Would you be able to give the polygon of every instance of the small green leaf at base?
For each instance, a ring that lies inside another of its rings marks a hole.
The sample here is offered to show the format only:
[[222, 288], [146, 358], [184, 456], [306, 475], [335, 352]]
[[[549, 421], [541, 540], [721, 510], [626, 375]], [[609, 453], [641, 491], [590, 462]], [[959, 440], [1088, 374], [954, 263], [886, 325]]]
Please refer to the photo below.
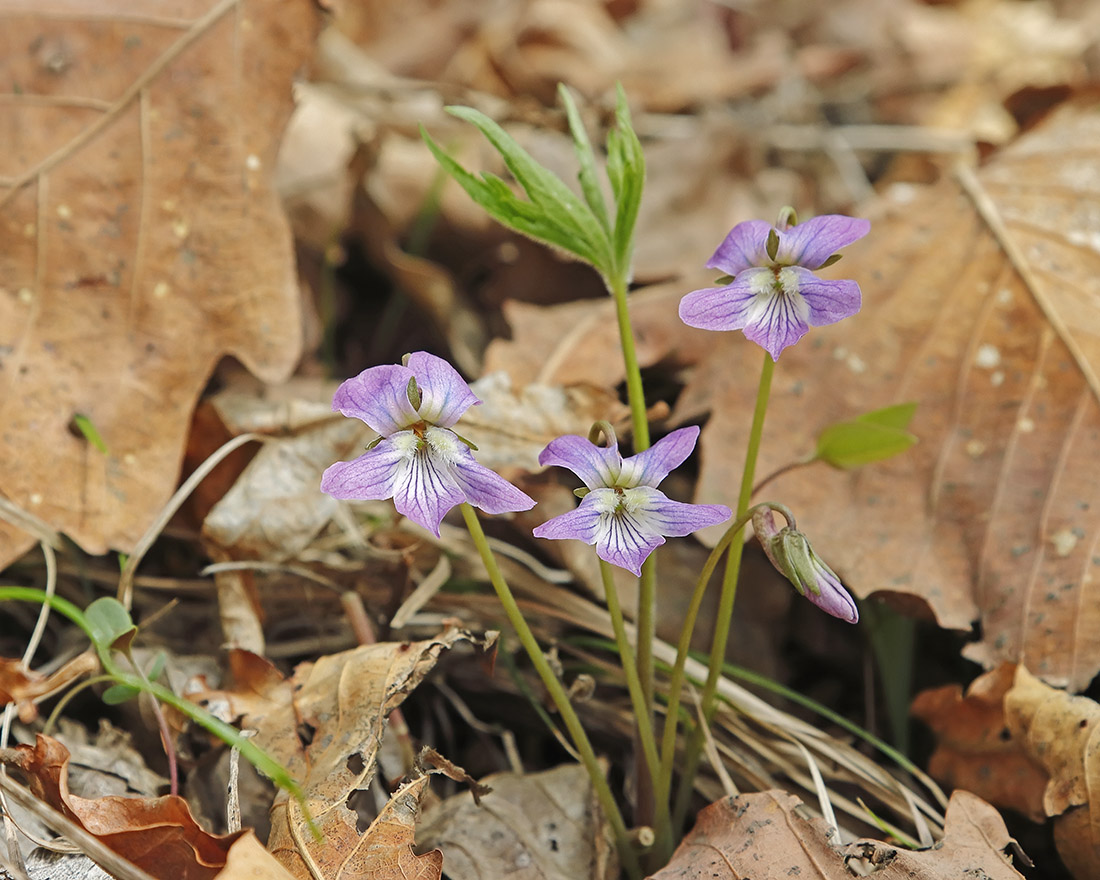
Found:
[[[90, 628], [91, 634], [98, 647], [106, 649], [116, 647], [124, 650], [137, 631], [130, 615], [122, 603], [111, 597], [101, 597], [93, 602], [85, 609], [84, 616]], [[125, 639], [124, 643], [120, 645], [119, 641]]]
[[889, 458], [906, 451], [917, 442], [918, 438], [907, 430], [916, 408], [916, 403], [905, 403], [882, 408], [827, 427], [818, 437], [814, 459], [822, 461], [836, 468], [849, 469]]
[[140, 692], [138, 689], [125, 684], [115, 684], [105, 690], [101, 697], [102, 701], [109, 705], [117, 705], [128, 701], [138, 696]]

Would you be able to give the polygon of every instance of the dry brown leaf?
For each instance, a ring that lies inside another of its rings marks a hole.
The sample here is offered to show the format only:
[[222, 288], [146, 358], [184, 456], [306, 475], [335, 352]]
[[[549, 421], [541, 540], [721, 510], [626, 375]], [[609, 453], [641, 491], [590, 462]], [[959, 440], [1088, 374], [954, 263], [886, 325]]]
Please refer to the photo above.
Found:
[[617, 874], [605, 821], [594, 801], [590, 782], [582, 765], [572, 764], [533, 774], [498, 773], [481, 780], [493, 790], [477, 805], [468, 793], [455, 795], [426, 809], [417, 830], [418, 846], [441, 849], [449, 880], [494, 880], [505, 877], [515, 880], [609, 880]]
[[1043, 792], [1043, 805], [1046, 815], [1057, 817], [1054, 822], [1056, 847], [1064, 862], [1078, 880], [1096, 877], [1100, 867], [1100, 725], [1100, 706], [1092, 699], [1074, 696], [1047, 686], [1021, 665], [1017, 668], [1013, 688], [1005, 695], [1004, 706], [1008, 727], [1032, 759], [1048, 771], [1050, 778]]
[[[1091, 208], [1100, 197], [1100, 115], [1087, 106], [1070, 105], [987, 164], [967, 190], [951, 181], [926, 191], [898, 186], [874, 208], [872, 232], [831, 271], [833, 276], [859, 279], [866, 303], [861, 315], [837, 325], [814, 329], [802, 343], [784, 352], [776, 375], [758, 472], [761, 476], [806, 455], [824, 426], [891, 403], [918, 401], [912, 429], [922, 442], [901, 457], [849, 473], [818, 467], [790, 472], [770, 485], [767, 497], [789, 504], [820, 552], [861, 596], [890, 590], [922, 597], [945, 628], [967, 629], [980, 620], [982, 640], [966, 648], [966, 655], [988, 666], [1020, 660], [1049, 682], [1080, 690], [1100, 669], [1100, 461], [1094, 453], [1100, 433], [1100, 308], [1100, 215]], [[675, 423], [711, 414], [700, 441], [703, 466], [695, 501], [727, 503], [736, 496], [762, 352], [735, 333], [703, 335], [680, 324], [676, 310], [680, 295], [713, 282], [713, 275], [702, 274], [635, 296], [632, 313], [642, 364], [695, 362], [695, 369], [672, 414]], [[490, 347], [488, 366], [509, 369], [518, 385], [530, 378], [566, 384], [581, 379], [615, 385], [623, 374], [607, 303], [573, 303], [554, 309], [513, 306], [514, 340]]]
[[430, 777], [422, 776], [404, 785], [395, 792], [387, 804], [351, 849], [345, 853], [335, 873], [329, 875], [335, 880], [440, 880], [444, 856], [438, 849], [418, 855], [412, 850], [420, 801]]
[[851, 862], [875, 865], [875, 876], [884, 880], [906, 880], [917, 877], [927, 880], [956, 880], [960, 877], [981, 877], [987, 880], [1018, 880], [1022, 876], [1012, 867], [1003, 851], [1014, 844], [996, 810], [969, 792], [955, 792], [947, 809], [944, 841], [933, 848], [916, 852], [872, 840], [858, 840], [839, 850], [827, 843], [827, 827], [821, 818], [806, 819], [801, 813], [799, 799], [785, 792], [774, 790], [726, 798], [701, 810], [694, 827], [675, 852], [668, 866], [652, 876], [651, 880], [783, 880], [794, 876], [824, 880], [849, 880], [853, 875], [846, 866]]
[[227, 854], [224, 868], [216, 876], [216, 880], [294, 880], [293, 876], [264, 848], [250, 829], [232, 844]]
[[15, 703], [20, 720], [28, 724], [38, 717], [36, 701], [69, 686], [76, 680], [99, 669], [99, 662], [93, 652], [86, 651], [71, 660], [48, 676], [28, 669], [21, 659], [0, 658], [0, 706]]
[[69, 751], [56, 740], [38, 734], [35, 746], [21, 745], [0, 752], [4, 763], [26, 775], [30, 789], [41, 799], [92, 834], [112, 850], [157, 877], [170, 877], [182, 880], [212, 880], [224, 865], [229, 848], [241, 834], [211, 835], [197, 825], [184, 799], [174, 796], [150, 798], [112, 796], [88, 799], [71, 794], [68, 789]]
[[[308, 60], [318, 19], [311, 0], [182, 0], [168, 11], [159, 3], [100, 2], [92, 13], [60, 0], [17, 2], [0, 13], [7, 50], [0, 54], [0, 74], [11, 87], [0, 121], [7, 147], [0, 162], [0, 280], [0, 355], [7, 386], [1, 405], [0, 490], [8, 499], [68, 535], [92, 553], [131, 548], [175, 487], [192, 407], [218, 358], [230, 354], [268, 382], [284, 378], [299, 359], [300, 310], [289, 231], [270, 182], [281, 130], [291, 108], [290, 82]], [[0, 567], [30, 545], [30, 538], [7, 525], [0, 528]], [[88, 417], [107, 446], [103, 454], [71, 427], [76, 414]]]
[[1047, 816], [1057, 816], [1073, 806], [1096, 804], [1094, 839], [1100, 842], [1100, 715], [1100, 705], [1090, 698], [1074, 696], [1045, 684], [1020, 665], [1016, 671], [1014, 683], [1004, 700], [1005, 714], [1009, 728], [1030, 756], [1048, 771], [1050, 778], [1043, 795], [1043, 807]]
[[[423, 678], [442, 652], [464, 641], [488, 647], [460, 630], [450, 630], [428, 641], [368, 645], [298, 666], [292, 679], [284, 685], [263, 661], [240, 654], [240, 690], [206, 692], [192, 697], [214, 706], [223, 700], [232, 714], [244, 709], [241, 726], [258, 730], [254, 740], [280, 762], [300, 781], [323, 836], [321, 843], [313, 838], [296, 803], [279, 794], [273, 808], [269, 848], [294, 877], [312, 878], [311, 867], [336, 880], [360, 876], [349, 867], [355, 860], [383, 858], [388, 831], [373, 840], [357, 830], [358, 816], [349, 804], [373, 779], [385, 718]], [[392, 813], [400, 814], [408, 805], [395, 804]], [[395, 851], [389, 855], [404, 864]], [[398, 820], [392, 815], [382, 825]]]
[[929, 760], [927, 772], [950, 788], [966, 789], [998, 807], [1014, 809], [1037, 822], [1044, 821], [1043, 793], [1049, 777], [1027, 754], [1006, 723], [1003, 698], [1012, 686], [1016, 667], [1012, 664], [1003, 664], [974, 680], [964, 695], [959, 684], [923, 691], [912, 702], [911, 713], [930, 727], [937, 738], [936, 749]]

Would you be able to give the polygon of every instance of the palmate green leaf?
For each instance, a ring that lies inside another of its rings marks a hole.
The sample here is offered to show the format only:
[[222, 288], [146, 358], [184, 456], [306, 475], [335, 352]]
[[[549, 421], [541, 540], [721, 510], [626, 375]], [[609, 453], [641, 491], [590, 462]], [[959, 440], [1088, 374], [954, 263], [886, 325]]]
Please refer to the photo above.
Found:
[[473, 175], [447, 154], [422, 130], [422, 136], [436, 158], [477, 203], [487, 210], [497, 221], [524, 234], [561, 248], [592, 264], [601, 273], [607, 274], [612, 270], [611, 247], [607, 233], [590, 207], [563, 182], [533, 159], [510, 135], [482, 112], [467, 107], [448, 107], [448, 112], [476, 126], [500, 154], [506, 165], [530, 201], [519, 200], [502, 179], [492, 174]]
[[916, 443], [918, 438], [907, 430], [916, 408], [916, 402], [895, 405], [870, 412], [849, 420], [833, 424], [825, 429], [818, 437], [814, 458], [838, 468], [849, 469], [892, 457], [907, 450]]

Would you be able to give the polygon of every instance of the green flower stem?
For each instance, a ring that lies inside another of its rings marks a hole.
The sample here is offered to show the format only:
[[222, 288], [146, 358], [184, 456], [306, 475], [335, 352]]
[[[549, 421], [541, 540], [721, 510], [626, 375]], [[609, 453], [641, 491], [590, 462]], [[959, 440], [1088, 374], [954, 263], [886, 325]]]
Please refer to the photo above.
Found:
[[524, 618], [515, 599], [500, 570], [475, 512], [468, 503], [463, 502], [460, 507], [472, 539], [479, 552], [505, 613], [555, 705], [578, 751], [616, 841], [620, 857], [629, 876], [633, 878], [641, 878], [641, 871], [637, 855], [630, 841], [625, 823], [591, 744], [561, 682], [555, 675], [533, 633]]
[[[708, 667], [708, 674], [701, 699], [704, 723], [709, 723], [714, 713], [718, 681], [721, 675], [729, 636], [744, 545], [743, 523], [731, 540], [718, 608]], [[741, 521], [749, 509], [755, 477], [755, 470], [762, 437], [775, 363], [770, 354], [765, 351], [747, 448], [736, 513], [737, 520]], [[687, 748], [685, 768], [673, 813], [674, 823], [686, 815], [702, 750], [704, 728], [701, 723], [696, 728]]]
[[0, 601], [11, 600], [47, 604], [71, 621], [82, 630], [94, 646], [105, 674], [116, 683], [151, 695], [160, 701], [170, 705], [230, 746], [238, 748], [241, 754], [274, 783], [286, 791], [297, 801], [314, 836], [320, 840], [320, 834], [309, 809], [303, 791], [287, 770], [237, 729], [215, 717], [198, 705], [180, 697], [164, 686], [125, 671], [115, 663], [111, 654], [111, 646], [100, 643], [82, 610], [66, 599], [32, 588], [16, 587], [2, 587], [0, 591]]
[[671, 791], [671, 783], [675, 757], [675, 750], [681, 694], [684, 680], [684, 672], [695, 624], [708, 584], [715, 569], [735, 536], [739, 534], [751, 517], [751, 511], [747, 513], [731, 525], [711, 552], [697, 580], [684, 620], [677, 649], [676, 661], [670, 672], [666, 723], [663, 733], [661, 755], [661, 774], [657, 790], [667, 798]]
[[[650, 778], [655, 784], [660, 777], [660, 764], [651, 716], [645, 700], [630, 642], [627, 635], [623, 616], [612, 574], [611, 566], [601, 558], [599, 563], [607, 604], [636, 721], [638, 736]], [[669, 822], [669, 791], [654, 790], [655, 818], [655, 833], [658, 841], [665, 839], [671, 842]]]

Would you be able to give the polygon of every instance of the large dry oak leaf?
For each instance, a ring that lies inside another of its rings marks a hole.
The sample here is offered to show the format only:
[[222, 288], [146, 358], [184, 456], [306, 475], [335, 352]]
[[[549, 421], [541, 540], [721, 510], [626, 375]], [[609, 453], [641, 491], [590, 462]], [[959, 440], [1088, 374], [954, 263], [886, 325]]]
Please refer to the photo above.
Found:
[[[310, 0], [175, 0], [84, 4], [54, 0], [11, 0], [0, 11], [0, 152], [0, 494], [92, 552], [130, 548], [174, 489], [192, 408], [218, 359], [231, 354], [266, 381], [285, 379], [300, 353], [300, 310], [289, 229], [269, 180], [282, 130], [291, 109], [291, 83], [311, 54], [318, 14]], [[31, 537], [0, 522], [0, 567], [27, 547]], [[107, 448], [103, 453], [73, 428], [77, 414], [91, 421]]]

